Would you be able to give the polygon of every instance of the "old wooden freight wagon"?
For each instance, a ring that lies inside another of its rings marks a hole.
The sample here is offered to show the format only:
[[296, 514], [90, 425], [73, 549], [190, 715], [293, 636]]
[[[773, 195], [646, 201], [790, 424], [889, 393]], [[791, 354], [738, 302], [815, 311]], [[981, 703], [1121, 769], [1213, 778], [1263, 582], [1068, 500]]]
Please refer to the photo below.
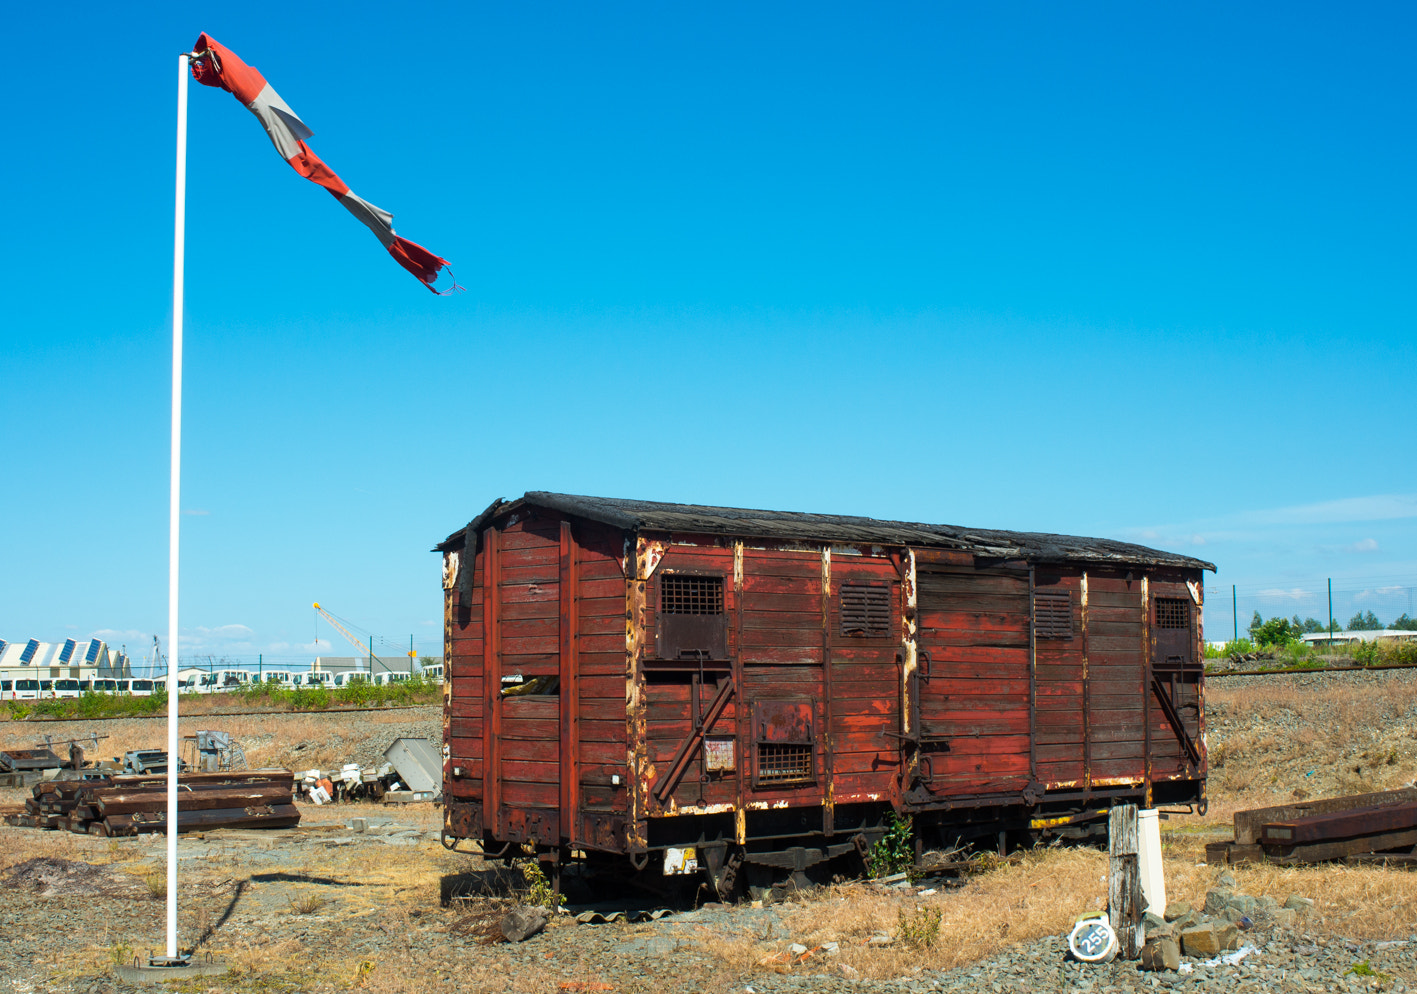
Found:
[[557, 866], [572, 854], [666, 873], [699, 867], [726, 897], [750, 875], [788, 874], [860, 851], [880, 836], [888, 812], [913, 816], [919, 847], [985, 840], [991, 845], [1105, 828], [1102, 816], [1113, 803], [1203, 806], [1205, 774], [1201, 609], [1204, 561], [1113, 541], [835, 516], [670, 504], [533, 492], [490, 507], [443, 543], [445, 608], [445, 837], [477, 840], [491, 855], [533, 850]]

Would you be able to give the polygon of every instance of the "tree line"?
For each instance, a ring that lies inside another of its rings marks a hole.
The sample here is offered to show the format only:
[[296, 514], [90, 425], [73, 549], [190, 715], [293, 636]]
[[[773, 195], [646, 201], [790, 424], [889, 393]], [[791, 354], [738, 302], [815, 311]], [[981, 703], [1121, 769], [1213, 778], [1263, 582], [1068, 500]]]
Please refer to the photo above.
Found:
[[[1248, 629], [1252, 641], [1261, 646], [1282, 645], [1298, 640], [1305, 634], [1325, 633], [1329, 631], [1329, 625], [1311, 617], [1301, 619], [1297, 614], [1290, 618], [1278, 616], [1266, 620], [1256, 610]], [[1385, 626], [1371, 610], [1358, 612], [1341, 629], [1335, 621], [1334, 631], [1359, 631], [1398, 630], [1417, 631], [1417, 620], [1404, 613]]]

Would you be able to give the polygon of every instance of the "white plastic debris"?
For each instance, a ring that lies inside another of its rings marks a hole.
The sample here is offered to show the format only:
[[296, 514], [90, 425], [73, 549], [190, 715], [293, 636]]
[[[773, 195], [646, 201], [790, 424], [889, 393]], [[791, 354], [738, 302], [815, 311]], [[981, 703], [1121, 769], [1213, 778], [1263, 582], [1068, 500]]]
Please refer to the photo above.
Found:
[[921, 897], [934, 895], [938, 892], [936, 888], [930, 888], [918, 892], [917, 896]]
[[1187, 962], [1182, 962], [1177, 969], [1177, 973], [1189, 973], [1193, 972], [1193, 965]]
[[1210, 967], [1222, 965], [1236, 965], [1248, 956], [1258, 952], [1257, 946], [1248, 944], [1233, 952], [1229, 953], [1204, 961], [1203, 965]]

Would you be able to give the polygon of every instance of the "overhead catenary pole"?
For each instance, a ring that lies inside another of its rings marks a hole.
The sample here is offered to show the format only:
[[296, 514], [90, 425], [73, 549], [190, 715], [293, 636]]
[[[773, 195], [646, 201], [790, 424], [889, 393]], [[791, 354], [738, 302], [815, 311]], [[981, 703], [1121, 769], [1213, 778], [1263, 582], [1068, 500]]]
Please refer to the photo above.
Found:
[[177, 872], [179, 729], [177, 669], [180, 662], [178, 637], [179, 619], [179, 547], [182, 377], [187, 105], [189, 55], [184, 53], [179, 58], [176, 157], [172, 331], [169, 552], [167, 706], [168, 713], [166, 827], [166, 956], [171, 961], [178, 957], [177, 928]]
[[1232, 585], [1232, 614], [1234, 629], [1233, 639], [1238, 642], [1238, 611], [1236, 585]]
[[1334, 624], [1332, 602], [1332, 582], [1330, 577], [1327, 581], [1328, 593], [1329, 634], [1330, 635], [1329, 644], [1331, 649], [1333, 643], [1334, 633]]

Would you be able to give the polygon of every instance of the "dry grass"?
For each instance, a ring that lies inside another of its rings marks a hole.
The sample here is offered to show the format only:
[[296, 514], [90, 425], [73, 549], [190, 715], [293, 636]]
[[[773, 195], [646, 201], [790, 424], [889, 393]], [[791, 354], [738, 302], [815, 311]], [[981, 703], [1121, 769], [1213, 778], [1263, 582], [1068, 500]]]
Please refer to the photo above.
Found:
[[[350, 760], [351, 742], [376, 736], [382, 727], [409, 724], [409, 712], [401, 710], [352, 712], [348, 715], [281, 713], [214, 717], [184, 713], [179, 722], [181, 736], [212, 728], [228, 731], [244, 747], [250, 767], [273, 766], [300, 769], [336, 767]], [[32, 748], [48, 734], [55, 740], [87, 737], [92, 731], [111, 736], [100, 740], [97, 751], [85, 745], [88, 760], [121, 757], [126, 751], [165, 747], [165, 724], [161, 718], [126, 718], [53, 722], [0, 721], [0, 749]], [[340, 731], [356, 721], [359, 727], [343, 736]], [[64, 757], [67, 747], [54, 747]], [[227, 701], [230, 706], [239, 706], [239, 701]]]
[[1401, 672], [1374, 679], [1319, 682], [1316, 677], [1293, 676], [1241, 681], [1214, 680], [1207, 684], [1207, 703], [1213, 717], [1208, 735], [1210, 772], [1209, 794], [1227, 811], [1301, 799], [1393, 789], [1410, 783], [1417, 772], [1417, 723], [1413, 723], [1417, 674]]
[[[780, 913], [793, 939], [810, 947], [834, 940], [842, 946], [838, 961], [854, 967], [866, 978], [894, 978], [917, 968], [950, 969], [989, 955], [1011, 944], [1066, 932], [1078, 915], [1104, 906], [1107, 857], [1101, 851], [1081, 849], [1043, 849], [972, 880], [963, 888], [925, 897], [910, 897], [896, 891], [855, 882], [823, 889], [784, 907]], [[764, 941], [755, 935], [732, 940], [708, 939], [706, 944], [732, 968], [750, 972], [765, 955], [776, 951], [787, 942]], [[902, 916], [923, 920], [922, 911], [940, 912], [939, 940], [930, 945], [901, 942], [882, 948], [870, 948], [865, 942], [877, 932], [897, 936]]]
[[330, 903], [328, 898], [322, 894], [309, 888], [303, 888], [287, 896], [287, 902], [291, 913], [295, 915], [310, 915], [316, 913]]
[[1293, 893], [1316, 900], [1314, 912], [1303, 920], [1301, 927], [1330, 932], [1349, 938], [1384, 940], [1410, 937], [1413, 929], [1413, 908], [1417, 906], [1417, 873], [1333, 864], [1288, 867], [1265, 864], [1222, 867], [1204, 865], [1204, 839], [1168, 832], [1162, 837], [1168, 900], [1185, 901], [1198, 908], [1222, 872], [1231, 872], [1240, 890], [1254, 896], [1271, 896], [1281, 903]]

